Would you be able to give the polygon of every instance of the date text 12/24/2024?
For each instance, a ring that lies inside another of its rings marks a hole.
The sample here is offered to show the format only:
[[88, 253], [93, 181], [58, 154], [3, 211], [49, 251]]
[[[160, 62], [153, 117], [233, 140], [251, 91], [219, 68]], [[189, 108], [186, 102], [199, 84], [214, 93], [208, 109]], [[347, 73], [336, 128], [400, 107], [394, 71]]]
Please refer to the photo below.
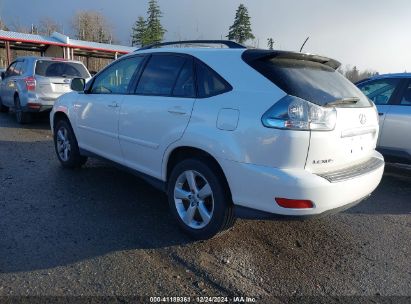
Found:
[[150, 297], [150, 302], [153, 303], [230, 303], [256, 303], [256, 299], [252, 297], [234, 296], [236, 297], [215, 297], [199, 296], [197, 297]]

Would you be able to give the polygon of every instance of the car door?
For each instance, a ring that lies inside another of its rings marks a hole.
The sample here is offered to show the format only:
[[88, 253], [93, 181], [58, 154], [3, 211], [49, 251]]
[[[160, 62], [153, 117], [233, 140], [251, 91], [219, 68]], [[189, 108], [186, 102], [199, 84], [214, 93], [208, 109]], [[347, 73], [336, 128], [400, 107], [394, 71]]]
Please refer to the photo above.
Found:
[[125, 96], [121, 108], [119, 126], [119, 137], [122, 150], [127, 166], [155, 177], [161, 178], [161, 168], [163, 155], [166, 148], [182, 136], [190, 118], [195, 98], [193, 58], [189, 56], [180, 54], [163, 54], [155, 53], [149, 59], [139, 78], [134, 95]]
[[378, 110], [379, 118], [379, 124], [380, 130], [379, 137], [377, 142], [377, 146], [380, 146], [381, 136], [383, 128], [385, 123], [386, 115], [389, 111], [391, 107], [391, 103], [394, 99], [400, 89], [401, 82], [401, 78], [382, 78], [384, 79], [379, 79], [367, 81], [358, 85], [360, 89], [369, 99], [373, 101], [376, 106]]
[[121, 163], [123, 160], [118, 138], [118, 126], [119, 112], [121, 104], [125, 95], [129, 93], [129, 86], [134, 75], [141, 63], [143, 59], [142, 57], [126, 57], [115, 62], [97, 75], [90, 86], [85, 93], [80, 93], [74, 107], [76, 113], [77, 125], [77, 134], [79, 145], [82, 148], [111, 160]]
[[397, 94], [392, 103], [385, 116], [384, 126], [380, 133], [380, 148], [388, 154], [402, 158], [411, 159], [411, 80], [407, 80], [407, 82], [401, 91]]

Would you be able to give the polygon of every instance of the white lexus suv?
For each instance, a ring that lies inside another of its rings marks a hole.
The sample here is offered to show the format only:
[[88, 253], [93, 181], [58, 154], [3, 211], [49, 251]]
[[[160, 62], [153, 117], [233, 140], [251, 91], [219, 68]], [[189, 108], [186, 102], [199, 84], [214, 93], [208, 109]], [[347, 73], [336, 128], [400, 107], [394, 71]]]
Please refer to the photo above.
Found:
[[[335, 70], [339, 65], [337, 61], [321, 56], [281, 51], [249, 49], [230, 41], [182, 41], [160, 44], [138, 50], [115, 61], [96, 75], [85, 86], [83, 79], [75, 78], [70, 87], [77, 91], [62, 95], [55, 104], [51, 113], [51, 127], [53, 131], [56, 154], [63, 167], [78, 167], [84, 164], [89, 156], [97, 156], [111, 161], [131, 170], [167, 193], [171, 210], [180, 226], [195, 239], [207, 239], [233, 226], [235, 218], [275, 218], [279, 216], [298, 218], [328, 214], [348, 208], [370, 195], [380, 182], [384, 168], [384, 159], [375, 149], [379, 130], [377, 109], [356, 87]], [[193, 47], [195, 43], [227, 45], [227, 48]], [[170, 44], [179, 44], [187, 47], [163, 47]]]

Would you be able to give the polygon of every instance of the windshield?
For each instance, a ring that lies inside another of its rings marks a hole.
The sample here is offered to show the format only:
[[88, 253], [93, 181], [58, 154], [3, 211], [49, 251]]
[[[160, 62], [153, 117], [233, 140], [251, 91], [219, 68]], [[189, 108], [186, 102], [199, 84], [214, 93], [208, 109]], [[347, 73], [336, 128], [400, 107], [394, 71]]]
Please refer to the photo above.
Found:
[[[256, 60], [249, 63], [251, 66], [288, 94], [304, 99], [318, 105], [323, 106], [334, 102], [337, 107], [370, 107], [371, 105], [366, 96], [353, 84], [334, 69], [321, 63], [304, 60], [280, 58], [269, 58]], [[355, 102], [346, 102], [338, 103], [337, 100], [348, 100], [346, 99], [355, 100]]]
[[83, 64], [72, 62], [67, 62], [47, 60], [38, 60], [36, 64], [35, 74], [40, 76], [51, 77], [61, 77], [72, 78], [76, 77], [85, 78], [89, 78], [90, 76]]

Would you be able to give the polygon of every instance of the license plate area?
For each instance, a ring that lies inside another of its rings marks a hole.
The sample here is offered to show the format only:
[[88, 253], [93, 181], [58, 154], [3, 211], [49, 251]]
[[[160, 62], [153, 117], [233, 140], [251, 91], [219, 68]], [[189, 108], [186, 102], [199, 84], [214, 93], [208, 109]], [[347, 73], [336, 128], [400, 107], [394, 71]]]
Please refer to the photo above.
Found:
[[370, 150], [373, 150], [374, 146], [374, 138], [373, 134], [369, 133], [370, 134], [366, 134], [348, 137], [342, 138], [343, 142], [344, 140], [343, 146], [346, 155], [350, 156], [352, 158], [358, 158], [358, 157], [369, 153]]

